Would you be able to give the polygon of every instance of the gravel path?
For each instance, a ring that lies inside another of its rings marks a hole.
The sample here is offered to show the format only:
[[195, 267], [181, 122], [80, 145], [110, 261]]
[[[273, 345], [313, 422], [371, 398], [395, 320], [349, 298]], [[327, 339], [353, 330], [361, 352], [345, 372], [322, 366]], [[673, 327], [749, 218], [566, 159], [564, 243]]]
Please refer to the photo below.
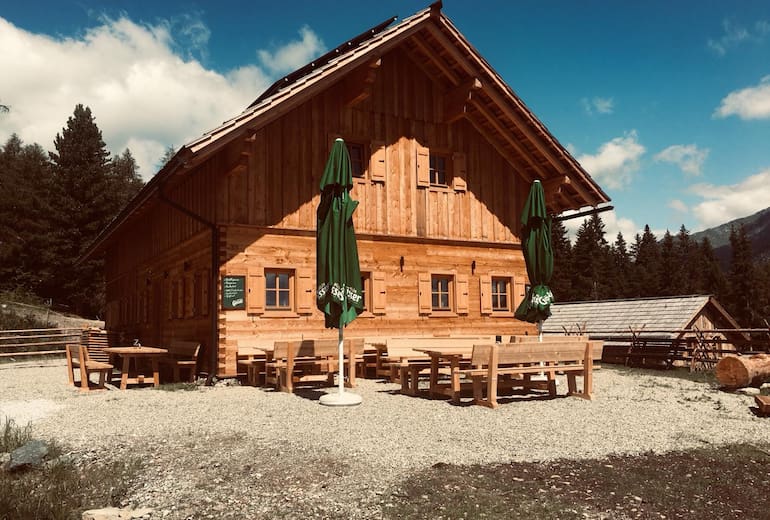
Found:
[[[770, 420], [758, 418], [750, 410], [753, 397], [721, 392], [710, 385], [677, 378], [664, 373], [605, 367], [595, 373], [595, 399], [561, 398], [550, 400], [520, 398], [495, 410], [399, 395], [398, 386], [373, 380], [359, 380], [363, 404], [352, 408], [326, 408], [316, 402], [323, 390], [305, 390], [298, 396], [256, 388], [233, 386], [202, 387], [194, 391], [167, 392], [150, 389], [113, 390], [83, 394], [67, 384], [66, 368], [60, 364], [40, 367], [0, 366], [0, 413], [22, 421], [31, 420], [35, 436], [69, 445], [78, 456], [104, 461], [135, 454], [143, 459], [142, 479], [137, 483], [127, 504], [154, 508], [153, 518], [256, 518], [282, 511], [286, 518], [379, 518], [387, 504], [382, 493], [416, 471], [438, 463], [466, 464], [589, 458], [736, 443], [765, 443], [770, 436]], [[567, 381], [561, 380], [558, 393], [564, 393]]]

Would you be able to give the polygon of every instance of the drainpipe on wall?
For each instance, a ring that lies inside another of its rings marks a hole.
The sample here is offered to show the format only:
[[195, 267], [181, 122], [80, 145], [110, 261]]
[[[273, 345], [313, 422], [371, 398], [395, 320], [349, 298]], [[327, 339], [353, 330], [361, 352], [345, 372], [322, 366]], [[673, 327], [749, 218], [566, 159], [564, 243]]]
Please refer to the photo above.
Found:
[[218, 251], [219, 241], [219, 230], [217, 225], [207, 220], [201, 216], [171, 200], [167, 197], [161, 187], [158, 191], [160, 200], [177, 210], [208, 227], [211, 232], [211, 273], [209, 281], [209, 306], [211, 318], [211, 327], [210, 350], [209, 358], [210, 368], [206, 382], [206, 386], [211, 386], [217, 370], [218, 360], [218, 343], [219, 339], [218, 332], [217, 297], [217, 287], [219, 268], [220, 268]]

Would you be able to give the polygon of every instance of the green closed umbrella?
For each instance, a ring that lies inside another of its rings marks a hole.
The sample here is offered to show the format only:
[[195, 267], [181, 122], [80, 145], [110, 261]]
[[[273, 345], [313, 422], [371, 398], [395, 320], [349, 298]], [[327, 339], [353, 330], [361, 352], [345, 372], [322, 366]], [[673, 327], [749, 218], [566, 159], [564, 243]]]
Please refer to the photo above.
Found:
[[522, 213], [522, 245], [530, 286], [524, 299], [515, 312], [515, 318], [537, 324], [539, 332], [542, 336], [542, 322], [551, 315], [550, 306], [554, 299], [548, 284], [553, 273], [553, 250], [551, 244], [551, 220], [547, 213], [544, 192], [540, 181], [536, 180], [532, 185]]
[[349, 192], [353, 185], [349, 155], [343, 139], [337, 139], [334, 144], [321, 181], [321, 198], [317, 213], [317, 252], [316, 256], [317, 306], [324, 314], [326, 327], [339, 329], [339, 394], [330, 393], [321, 397], [320, 402], [327, 405], [352, 405], [361, 403], [361, 396], [344, 391], [344, 367], [343, 334], [344, 327], [355, 319], [363, 310], [363, 295], [357, 247], [352, 217], [358, 203], [350, 198]]

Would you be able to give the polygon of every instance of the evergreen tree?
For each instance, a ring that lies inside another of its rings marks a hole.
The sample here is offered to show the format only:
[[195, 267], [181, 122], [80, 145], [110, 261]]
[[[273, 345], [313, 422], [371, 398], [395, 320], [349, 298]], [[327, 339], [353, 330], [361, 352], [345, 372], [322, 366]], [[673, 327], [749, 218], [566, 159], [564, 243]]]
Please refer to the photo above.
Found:
[[742, 224], [737, 230], [731, 226], [730, 241], [732, 250], [728, 292], [728, 308], [737, 321], [744, 327], [760, 326], [762, 317], [758, 314], [759, 293], [758, 282], [753, 263], [750, 243], [745, 229]]
[[703, 273], [701, 269], [701, 253], [698, 247], [691, 239], [688, 231], [684, 225], [682, 225], [676, 237], [675, 256], [677, 260], [675, 282], [676, 294], [693, 294], [697, 293], [699, 288], [702, 284], [701, 280]]
[[660, 251], [656, 237], [651, 231], [648, 225], [645, 225], [644, 231], [641, 237], [637, 236], [632, 251], [634, 258], [633, 277], [634, 281], [633, 288], [633, 293], [635, 297], [659, 296], [661, 263], [660, 262]]
[[76, 262], [89, 245], [116, 214], [111, 168], [108, 151], [89, 108], [77, 105], [65, 128], [56, 137], [54, 143], [57, 152], [50, 154], [54, 165], [54, 192], [57, 199], [55, 217], [59, 236], [55, 246], [56, 258], [54, 275], [48, 279], [45, 288], [48, 296], [82, 314], [94, 315], [100, 311], [104, 301], [103, 260], [92, 259], [81, 263]]
[[168, 146], [165, 151], [159, 162], [159, 169], [162, 169], [176, 154], [176, 149], [172, 146]]
[[112, 207], [112, 211], [116, 214], [141, 190], [144, 184], [138, 172], [139, 168], [129, 149], [126, 149], [122, 154], [113, 158], [111, 164], [112, 193], [115, 199], [111, 201]]
[[572, 301], [572, 280], [573, 276], [572, 263], [572, 248], [568, 237], [566, 228], [561, 221], [554, 220], [551, 226], [551, 242], [554, 254], [554, 268], [552, 277], [550, 283], [550, 287], [554, 295], [555, 300], [563, 302]]
[[42, 280], [50, 276], [51, 247], [50, 202], [51, 172], [50, 163], [44, 150], [37, 144], [25, 145], [14, 133], [0, 149], [0, 290], [22, 290], [29, 293], [36, 293]]
[[610, 297], [617, 298], [625, 298], [630, 296], [631, 262], [626, 242], [621, 232], [618, 232], [616, 240], [611, 249], [614, 275], [610, 279], [613, 285], [612, 288], [613, 293]]
[[612, 260], [610, 254], [608, 243], [604, 237], [604, 225], [598, 214], [593, 214], [589, 219], [585, 220], [577, 232], [575, 245], [573, 249], [573, 266], [574, 270], [573, 287], [575, 300], [597, 300], [609, 298], [610, 292], [610, 281]]
[[667, 230], [660, 245], [660, 282], [658, 294], [662, 296], [669, 296], [679, 294], [677, 291], [676, 279], [678, 268], [677, 257], [676, 259], [673, 237], [669, 231]]
[[727, 282], [723, 271], [714, 253], [714, 250], [708, 237], [704, 237], [701, 242], [699, 249], [699, 264], [698, 269], [702, 273], [700, 278], [701, 284], [696, 292], [700, 293], [714, 295], [721, 302], [726, 304], [729, 298], [727, 295]]

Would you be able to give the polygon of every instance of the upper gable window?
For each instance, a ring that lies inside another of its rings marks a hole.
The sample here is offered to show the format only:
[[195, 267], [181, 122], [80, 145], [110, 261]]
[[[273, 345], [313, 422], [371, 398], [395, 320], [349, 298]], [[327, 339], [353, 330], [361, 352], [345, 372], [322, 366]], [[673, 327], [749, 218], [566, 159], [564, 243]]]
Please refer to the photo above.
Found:
[[447, 169], [449, 161], [448, 156], [431, 153], [429, 157], [429, 165], [430, 185], [435, 186], [447, 186]]
[[346, 146], [350, 157], [351, 167], [351, 173], [354, 178], [364, 178], [366, 173], [368, 158], [364, 152], [364, 145], [360, 143], [350, 142], [346, 142]]

